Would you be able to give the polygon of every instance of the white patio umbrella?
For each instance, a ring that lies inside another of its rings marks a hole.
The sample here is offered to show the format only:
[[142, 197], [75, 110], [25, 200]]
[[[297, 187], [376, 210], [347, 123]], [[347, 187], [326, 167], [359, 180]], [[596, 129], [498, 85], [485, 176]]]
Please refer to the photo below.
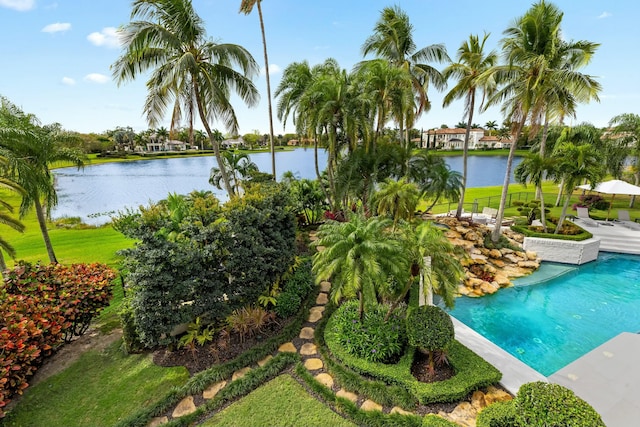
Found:
[[616, 194], [627, 195], [640, 195], [640, 187], [621, 180], [610, 180], [598, 184], [593, 188], [591, 188], [590, 184], [579, 185], [578, 188], [594, 191], [600, 193], [612, 195], [607, 217], [607, 221], [609, 218], [609, 214]]

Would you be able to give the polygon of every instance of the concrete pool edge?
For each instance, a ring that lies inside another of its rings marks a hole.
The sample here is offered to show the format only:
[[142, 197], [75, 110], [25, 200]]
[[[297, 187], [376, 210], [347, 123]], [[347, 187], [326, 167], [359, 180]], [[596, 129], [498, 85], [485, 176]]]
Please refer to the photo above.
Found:
[[454, 325], [456, 339], [502, 372], [502, 378], [499, 383], [514, 396], [517, 393], [521, 385], [530, 382], [539, 381], [548, 382], [548, 378], [527, 365], [478, 333], [454, 317], [450, 316]]

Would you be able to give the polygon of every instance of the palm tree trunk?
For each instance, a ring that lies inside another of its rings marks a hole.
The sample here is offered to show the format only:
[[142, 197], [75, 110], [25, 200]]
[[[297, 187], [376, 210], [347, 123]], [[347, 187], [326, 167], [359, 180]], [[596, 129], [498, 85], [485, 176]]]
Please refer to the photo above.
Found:
[[235, 198], [235, 193], [231, 185], [228, 172], [227, 171], [221, 156], [219, 144], [213, 133], [205, 115], [198, 85], [194, 81], [194, 89], [199, 115], [205, 129], [212, 145], [225, 188], [230, 199]]
[[515, 153], [518, 140], [526, 119], [526, 114], [519, 123], [514, 140], [511, 145], [508, 157], [506, 170], [498, 212], [496, 216], [494, 229], [491, 235], [492, 242], [496, 243], [499, 241], [501, 234], [501, 225], [504, 217], [504, 213], [506, 202], [510, 181], [511, 172], [513, 160]]
[[0, 274], [2, 274], [7, 268], [6, 262], [3, 254], [1, 250], [0, 251]]
[[402, 291], [399, 297], [395, 300], [393, 302], [386, 313], [383, 321], [386, 323], [390, 317], [393, 312], [404, 299], [411, 288], [413, 284], [414, 280], [414, 277], [411, 277], [408, 281], [407, 285], [405, 287]]
[[571, 197], [571, 193], [568, 192], [568, 193], [564, 202], [560, 217], [558, 221], [558, 223], [554, 232], [554, 234], [558, 234], [562, 228], [562, 227], [566, 214]]
[[467, 160], [468, 162], [468, 150], [470, 134], [472, 123], [474, 109], [475, 99], [475, 89], [470, 90], [470, 101], [469, 110], [464, 143], [463, 150], [463, 169], [462, 184], [460, 190], [460, 197], [456, 213], [457, 219], [461, 218], [463, 209], [466, 186], [468, 171]]
[[317, 179], [323, 192], [326, 199], [330, 206], [332, 211], [334, 211], [334, 206], [324, 185], [322, 182], [318, 161], [318, 140], [317, 135], [318, 134], [314, 133], [314, 163]]
[[565, 180], [564, 176], [561, 180], [561, 182], [559, 188], [558, 193], [555, 204], [555, 207], [557, 207], [560, 205], [561, 197], [562, 197]]
[[36, 197], [34, 202], [36, 214], [43, 238], [50, 262], [53, 263], [58, 263], [57, 259], [55, 255], [47, 228], [46, 218], [44, 213], [44, 209], [38, 197]]
[[545, 209], [544, 196], [542, 191], [541, 186], [539, 186], [540, 190], [540, 197], [539, 195], [541, 214], [541, 220], [543, 228], [543, 232], [545, 233], [547, 232], [546, 217]]
[[[547, 137], [548, 139], [549, 120], [548, 114], [545, 115], [545, 123], [544, 125], [540, 143], [539, 153], [542, 158], [546, 157], [545, 156], [546, 146]], [[540, 182], [540, 185], [536, 186], [536, 198], [542, 199], [542, 185]], [[546, 233], [546, 225], [543, 220], [543, 224], [545, 228]]]
[[261, 0], [257, 0], [257, 4], [263, 43], [263, 49], [265, 65], [265, 69], [267, 89], [269, 121], [270, 131], [270, 146], [272, 165], [272, 173], [274, 181], [276, 180], [276, 166], [275, 157], [274, 138], [272, 106], [270, 80], [268, 56], [267, 51], [267, 46], [262, 12], [261, 7]]

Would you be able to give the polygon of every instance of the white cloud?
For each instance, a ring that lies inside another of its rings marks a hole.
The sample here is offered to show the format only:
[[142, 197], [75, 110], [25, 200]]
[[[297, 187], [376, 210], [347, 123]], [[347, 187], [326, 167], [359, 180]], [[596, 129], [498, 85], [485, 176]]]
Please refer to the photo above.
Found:
[[[269, 66], [269, 70], [270, 76], [281, 72], [281, 67], [276, 64], [270, 64]], [[260, 71], [261, 76], [262, 75], [265, 75], [265, 69], [263, 66]]]
[[76, 83], [74, 79], [69, 77], [63, 77], [62, 79], [62, 83], [65, 85], [70, 86], [76, 85], [74, 84]]
[[612, 16], [612, 14], [608, 12], [604, 11], [603, 13], [598, 16], [598, 19], [602, 19], [607, 18], [611, 16]]
[[0, 0], [0, 7], [12, 9], [19, 11], [25, 11], [33, 9], [35, 6], [35, 0]]
[[50, 24], [46, 26], [41, 30], [42, 32], [51, 33], [64, 32], [72, 28], [70, 23], [58, 23], [60, 22], [56, 23]]
[[120, 37], [117, 28], [113, 27], [105, 27], [99, 32], [94, 32], [88, 35], [87, 38], [91, 43], [97, 46], [104, 46], [110, 48], [118, 48], [121, 46]]
[[111, 79], [107, 76], [102, 74], [96, 73], [90, 73], [84, 77], [84, 80], [89, 82], [103, 84], [109, 82]]

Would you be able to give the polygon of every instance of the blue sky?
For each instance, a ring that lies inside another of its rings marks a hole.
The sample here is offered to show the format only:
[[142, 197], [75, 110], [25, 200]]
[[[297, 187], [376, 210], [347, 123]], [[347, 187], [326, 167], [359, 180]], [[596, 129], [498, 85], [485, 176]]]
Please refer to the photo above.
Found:
[[[0, 59], [0, 93], [28, 113], [34, 114], [44, 123], [60, 122], [67, 130], [98, 133], [120, 126], [132, 126], [137, 132], [149, 127], [141, 113], [146, 93], [144, 79], [118, 86], [111, 79], [110, 66], [121, 52], [113, 32], [130, 20], [131, 0], [0, 0]], [[278, 85], [282, 71], [289, 63], [306, 60], [313, 66], [332, 56], [347, 70], [362, 59], [361, 46], [372, 30], [384, 7], [398, 5], [409, 15], [414, 28], [414, 39], [419, 48], [436, 43], [444, 43], [452, 58], [461, 43], [471, 34], [491, 33], [489, 45], [496, 49], [504, 31], [515, 18], [525, 13], [533, 1], [409, 0], [388, 1], [374, 0], [266, 0], [262, 3], [267, 36], [273, 90]], [[639, 60], [640, 26], [637, 22], [640, 10], [640, 3], [634, 0], [599, 1], [593, 0], [555, 0], [555, 4], [564, 12], [563, 33], [566, 40], [587, 40], [601, 44], [591, 64], [582, 71], [598, 78], [603, 87], [600, 102], [579, 106], [576, 119], [566, 123], [590, 122], [598, 126], [606, 126], [610, 118], [620, 113], [637, 113], [640, 96]], [[264, 64], [257, 11], [247, 16], [237, 13], [241, 0], [193, 0], [194, 7], [206, 24], [209, 37], [220, 42], [238, 44], [248, 49], [260, 64]], [[241, 133], [268, 132], [266, 85], [263, 74], [254, 81], [262, 97], [258, 106], [248, 110], [239, 100], [234, 100]], [[445, 109], [441, 107], [443, 94], [431, 90], [432, 110], [420, 118], [416, 127], [425, 129], [447, 124], [451, 127], [463, 119], [463, 106], [460, 101]], [[483, 124], [490, 120], [503, 121], [499, 110], [493, 109], [474, 116], [474, 122]], [[274, 116], [275, 134], [295, 131], [289, 120], [286, 130]], [[213, 127], [225, 131], [220, 123], [213, 123]]]

